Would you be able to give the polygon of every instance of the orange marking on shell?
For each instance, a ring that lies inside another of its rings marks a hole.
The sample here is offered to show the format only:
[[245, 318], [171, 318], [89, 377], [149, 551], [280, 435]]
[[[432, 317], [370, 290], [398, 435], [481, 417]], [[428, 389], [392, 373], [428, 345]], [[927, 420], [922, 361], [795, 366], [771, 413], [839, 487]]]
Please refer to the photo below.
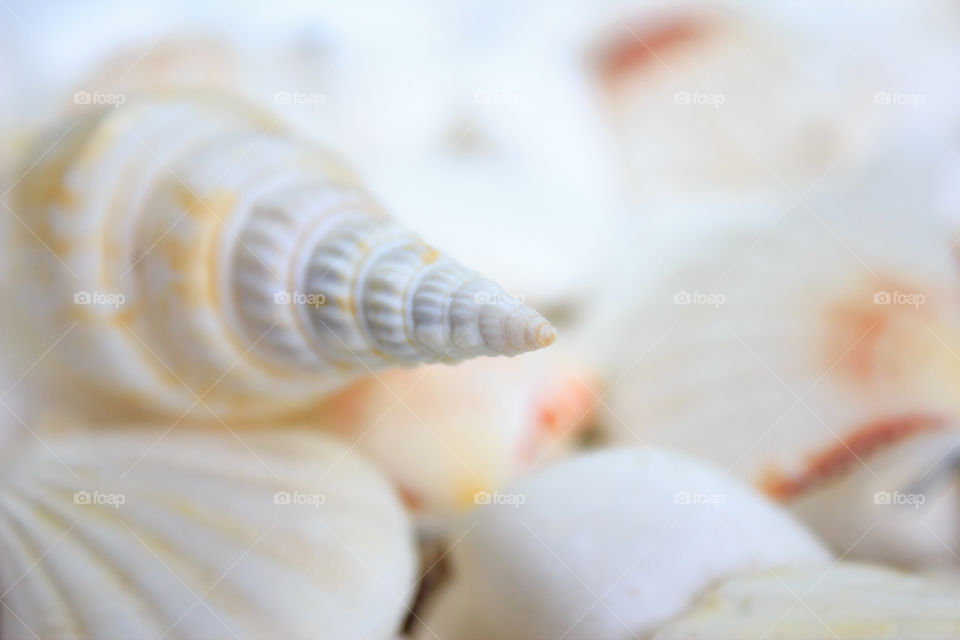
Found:
[[944, 416], [923, 414], [910, 414], [874, 421], [856, 430], [846, 438], [810, 456], [803, 472], [790, 478], [776, 471], [770, 471], [761, 479], [760, 486], [765, 493], [778, 500], [792, 499], [848, 471], [861, 460], [879, 451], [918, 434], [942, 428], [947, 422]]
[[703, 36], [707, 29], [701, 20], [688, 17], [681, 17], [666, 21], [652, 28], [636, 29], [625, 37], [619, 39], [603, 50], [598, 57], [597, 67], [600, 75], [607, 82], [615, 86], [628, 73], [652, 64], [657, 63], [662, 54], [691, 42]]
[[828, 328], [824, 364], [831, 372], [863, 385], [883, 379], [897, 379], [910, 372], [897, 370], [898, 360], [883, 358], [881, 351], [891, 353], [905, 350], [909, 345], [900, 343], [908, 339], [912, 331], [923, 331], [923, 325], [917, 321], [929, 313], [923, 309], [904, 304], [882, 304], [875, 302], [874, 295], [879, 291], [895, 292], [915, 295], [919, 293], [902, 284], [888, 284], [884, 287], [873, 283], [827, 309], [825, 321]]

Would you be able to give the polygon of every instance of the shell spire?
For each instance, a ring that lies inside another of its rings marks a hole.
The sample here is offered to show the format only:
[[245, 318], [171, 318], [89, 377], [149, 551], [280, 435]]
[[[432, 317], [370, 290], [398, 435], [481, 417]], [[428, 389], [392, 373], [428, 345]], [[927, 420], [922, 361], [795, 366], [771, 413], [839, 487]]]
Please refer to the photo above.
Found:
[[169, 415], [213, 414], [218, 418], [260, 419], [305, 409], [355, 378], [381, 368], [432, 362], [453, 363], [478, 356], [515, 355], [551, 344], [556, 333], [548, 321], [495, 284], [428, 245], [384, 212], [358, 179], [336, 159], [286, 129], [270, 115], [220, 96], [144, 95], [115, 109], [97, 110], [63, 133], [56, 132], [17, 190], [17, 208], [27, 232], [16, 246], [25, 279], [23, 307], [39, 353], [62, 337], [49, 359], [83, 397], [90, 386], [123, 402], [103, 403]]

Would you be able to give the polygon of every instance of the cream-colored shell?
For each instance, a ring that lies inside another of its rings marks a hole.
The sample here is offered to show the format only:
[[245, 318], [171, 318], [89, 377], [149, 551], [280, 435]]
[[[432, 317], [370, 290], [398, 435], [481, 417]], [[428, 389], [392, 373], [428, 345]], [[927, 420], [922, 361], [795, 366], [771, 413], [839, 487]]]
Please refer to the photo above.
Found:
[[957, 586], [868, 565], [841, 563], [825, 568], [795, 568], [748, 574], [729, 579], [702, 597], [697, 604], [677, 619], [667, 624], [653, 636], [653, 640], [743, 640], [747, 638], [775, 638], [779, 640], [807, 640], [811, 638], [834, 638], [838, 640], [941, 640], [960, 637], [960, 590]]
[[49, 640], [113, 640], [117, 638], [328, 638], [342, 640], [391, 637], [398, 629], [413, 594], [415, 552], [410, 523], [392, 489], [380, 474], [334, 439], [293, 431], [209, 433], [194, 429], [138, 428], [61, 435], [41, 432], [39, 438], [27, 437], [6, 452], [0, 479], [0, 578], [4, 595], [2, 636], [11, 639], [40, 637]]
[[132, 410], [176, 417], [213, 414], [224, 420], [276, 415], [313, 404], [330, 391], [377, 368], [432, 362], [453, 362], [480, 355], [512, 355], [552, 343], [555, 334], [548, 322], [497, 286], [425, 244], [403, 226], [384, 215], [351, 173], [327, 154], [302, 141], [271, 118], [224, 96], [154, 94], [140, 98], [129, 95], [121, 106], [97, 111], [54, 133], [17, 191], [17, 211], [24, 223], [16, 250], [25, 336], [32, 337], [38, 353], [48, 349], [49, 373], [64, 374], [70, 388]]
[[427, 610], [422, 637], [504, 639], [559, 638], [600, 640], [641, 636], [684, 610], [698, 593], [719, 579], [746, 570], [789, 565], [826, 565], [831, 554], [784, 512], [719, 471], [668, 450], [626, 448], [598, 451], [563, 461], [495, 494], [469, 518], [450, 550], [453, 582]]
[[478, 359], [451, 367], [428, 365], [410, 370], [389, 371], [362, 380], [332, 398], [320, 408], [316, 421], [354, 443], [387, 473], [417, 512], [428, 516], [448, 516], [475, 506], [480, 498], [503, 487], [547, 461], [569, 453], [584, 429], [592, 426], [593, 408], [601, 391], [592, 374], [584, 366], [557, 360], [551, 349], [518, 358]]

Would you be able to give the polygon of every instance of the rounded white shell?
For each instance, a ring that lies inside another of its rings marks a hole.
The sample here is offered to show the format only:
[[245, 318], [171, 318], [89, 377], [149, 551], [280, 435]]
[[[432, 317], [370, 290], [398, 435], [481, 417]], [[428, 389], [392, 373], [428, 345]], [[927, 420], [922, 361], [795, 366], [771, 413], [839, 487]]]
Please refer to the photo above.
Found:
[[49, 374], [61, 373], [81, 395], [106, 396], [129, 411], [236, 419], [269, 416], [312, 405], [330, 391], [377, 368], [432, 362], [454, 362], [480, 355], [512, 355], [552, 343], [555, 332], [546, 320], [492, 283], [421, 242], [414, 234], [384, 215], [347, 169], [267, 116], [223, 96], [130, 95], [121, 106], [90, 114], [52, 136], [50, 145], [18, 187], [17, 209], [23, 224], [16, 252], [25, 336], [33, 337], [38, 354], [49, 349]]
[[599, 394], [594, 375], [585, 367], [558, 361], [550, 350], [519, 358], [478, 359], [451, 367], [429, 365], [410, 370], [387, 371], [363, 380], [336, 395], [322, 406], [316, 420], [351, 442], [377, 462], [393, 480], [413, 508], [422, 514], [449, 514], [476, 505], [477, 496], [500, 489], [541, 463], [569, 452], [583, 430], [592, 425], [593, 409]]
[[782, 640], [806, 640], [812, 638], [841, 638], [845, 640], [941, 640], [960, 636], [960, 589], [956, 586], [868, 565], [840, 563], [826, 568], [792, 568], [744, 575], [727, 580], [700, 599], [697, 604], [674, 621], [667, 624], [653, 636], [653, 640], [742, 640], [746, 638], [776, 638]]
[[44, 433], [7, 450], [0, 478], [0, 587], [3, 591], [2, 637], [52, 640], [138, 638], [250, 638], [259, 637], [355, 639], [393, 637], [412, 597], [415, 552], [410, 522], [386, 480], [334, 439], [291, 431], [208, 433], [197, 429], [169, 430], [142, 428], [59, 435]]
[[641, 636], [687, 607], [698, 593], [720, 578], [753, 568], [826, 563], [831, 554], [785, 513], [720, 472], [678, 454], [658, 449], [611, 449], [563, 461], [491, 496], [490, 504], [479, 507], [451, 548], [453, 583], [426, 612], [424, 637], [488, 638], [504, 640], [535, 638], [606, 639]]

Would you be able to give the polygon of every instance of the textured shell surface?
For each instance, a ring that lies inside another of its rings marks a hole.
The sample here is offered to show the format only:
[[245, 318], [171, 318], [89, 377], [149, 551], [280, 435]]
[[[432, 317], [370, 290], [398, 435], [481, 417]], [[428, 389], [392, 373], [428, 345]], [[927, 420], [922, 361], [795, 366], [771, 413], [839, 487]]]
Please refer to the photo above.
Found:
[[957, 586], [869, 565], [840, 563], [827, 568], [793, 568], [738, 576], [725, 581], [701, 598], [697, 604], [674, 621], [667, 624], [653, 636], [653, 640], [735, 640], [764, 637], [792, 640], [827, 637], [845, 640], [942, 640], [960, 635], [960, 612], [957, 607], [960, 591]]
[[[865, 171], [867, 181], [854, 180], [810, 197], [811, 204], [771, 218], [768, 211], [736, 212], [709, 218], [690, 211], [651, 222], [643, 247], [634, 248], [635, 264], [610, 291], [610, 302], [590, 334], [606, 343], [606, 376], [612, 381], [605, 425], [616, 441], [661, 444], [704, 457], [782, 499], [790, 499], [861, 466], [871, 468], [871, 456], [895, 442], [943, 428], [957, 415], [956, 385], [960, 377], [957, 288], [959, 275], [951, 253], [956, 223], [933, 199], [943, 185], [938, 174], [899, 149], [893, 166], [878, 166]], [[912, 461], [919, 479], [931, 461], [923, 456]], [[634, 292], [629, 302], [622, 301], [625, 289]]]
[[698, 593], [723, 577], [752, 569], [793, 565], [826, 565], [831, 553], [783, 511], [719, 471], [668, 450], [625, 448], [594, 452], [559, 462], [508, 488], [475, 511], [451, 550], [453, 581], [427, 609], [422, 637], [492, 638], [619, 638], [646, 634], [658, 624], [684, 610]]
[[379, 368], [430, 362], [454, 362], [480, 355], [513, 355], [552, 343], [555, 331], [547, 321], [496, 285], [429, 246], [383, 212], [349, 171], [330, 155], [301, 140], [272, 117], [220, 95], [166, 93], [131, 99], [115, 109], [95, 110], [51, 136], [52, 142], [18, 187], [17, 205], [25, 226], [16, 246], [27, 334], [74, 388], [112, 397], [112, 405], [177, 416], [257, 417], [309, 406], [337, 387]]
[[0, 574], [4, 595], [2, 637], [60, 640], [134, 638], [391, 638], [397, 631], [411, 599], [416, 561], [411, 523], [386, 479], [335, 439], [294, 431], [245, 432], [241, 434], [139, 428], [78, 433], [44, 433], [8, 449], [0, 480]]
[[389, 371], [367, 378], [333, 397], [321, 409], [316, 420], [358, 446], [385, 470], [417, 512], [429, 515], [449, 515], [471, 506], [542, 463], [570, 452], [577, 436], [590, 425], [599, 390], [593, 374], [585, 367], [556, 360], [552, 349], [516, 359], [479, 359], [451, 367], [430, 365], [410, 370]]

